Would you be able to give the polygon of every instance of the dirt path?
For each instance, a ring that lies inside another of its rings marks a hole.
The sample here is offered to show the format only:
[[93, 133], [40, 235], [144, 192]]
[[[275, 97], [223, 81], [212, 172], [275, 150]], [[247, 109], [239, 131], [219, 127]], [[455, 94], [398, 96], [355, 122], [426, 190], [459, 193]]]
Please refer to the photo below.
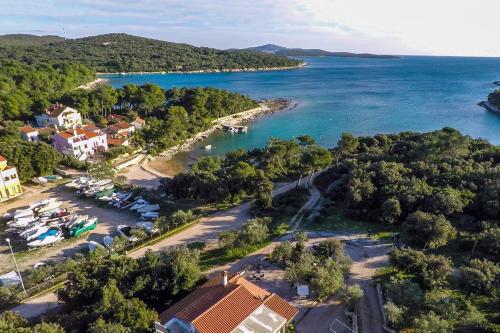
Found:
[[141, 165], [132, 165], [121, 172], [121, 175], [123, 175], [131, 185], [138, 186], [155, 189], [160, 185], [160, 179], [159, 175], [149, 171]]
[[387, 265], [388, 261], [387, 253], [390, 248], [390, 244], [380, 244], [372, 239], [366, 238], [358, 238], [347, 243], [347, 251], [353, 260], [353, 265], [349, 282], [352, 283], [358, 283], [364, 291], [365, 295], [358, 304], [358, 311], [360, 328], [363, 333], [384, 333], [383, 324], [384, 323], [376, 291], [372, 279], [377, 269]]

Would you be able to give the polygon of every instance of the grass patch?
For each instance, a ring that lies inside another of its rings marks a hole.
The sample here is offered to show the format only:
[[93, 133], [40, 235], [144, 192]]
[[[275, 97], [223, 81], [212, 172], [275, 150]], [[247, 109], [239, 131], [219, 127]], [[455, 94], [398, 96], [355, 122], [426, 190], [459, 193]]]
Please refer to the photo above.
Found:
[[206, 270], [216, 266], [223, 265], [241, 259], [258, 250], [270, 244], [272, 242], [268, 241], [267, 242], [238, 248], [227, 249], [223, 248], [217, 248], [210, 250], [202, 252], [200, 256], [200, 266], [202, 270]]
[[342, 211], [340, 207], [334, 206], [324, 208], [320, 216], [313, 221], [305, 222], [302, 225], [302, 229], [310, 231], [340, 231], [344, 232], [347, 231], [357, 233], [370, 233], [371, 237], [379, 240], [390, 241], [393, 233], [399, 231], [399, 226], [388, 225], [352, 219], [346, 216]]

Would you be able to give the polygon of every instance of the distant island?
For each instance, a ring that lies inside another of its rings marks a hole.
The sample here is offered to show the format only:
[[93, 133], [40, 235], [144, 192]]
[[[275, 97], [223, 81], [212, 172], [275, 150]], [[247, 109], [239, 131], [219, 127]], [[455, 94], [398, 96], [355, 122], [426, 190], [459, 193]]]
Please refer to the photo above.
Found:
[[249, 51], [256, 51], [268, 54], [280, 55], [281, 56], [315, 57], [326, 56], [343, 57], [366, 58], [399, 58], [398, 56], [390, 55], [382, 55], [367, 53], [336, 52], [333, 52], [320, 49], [289, 48], [273, 44], [267, 44], [261, 46], [246, 48], [242, 50]]
[[286, 56], [245, 50], [222, 50], [205, 47], [197, 47], [187, 44], [175, 43], [129, 35], [121, 33], [116, 33], [73, 39], [67, 39], [58, 36], [10, 35], [0, 36], [0, 59], [16, 60], [33, 64], [52, 64], [64, 62], [78, 63], [101, 73], [146, 72], [175, 72], [241, 70], [280, 69], [300, 66], [303, 61], [287, 58]]

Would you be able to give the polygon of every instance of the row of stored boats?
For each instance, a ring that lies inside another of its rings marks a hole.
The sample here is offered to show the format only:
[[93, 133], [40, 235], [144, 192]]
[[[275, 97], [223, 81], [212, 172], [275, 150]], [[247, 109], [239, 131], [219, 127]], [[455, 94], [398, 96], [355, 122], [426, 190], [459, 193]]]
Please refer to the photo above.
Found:
[[39, 247], [56, 243], [62, 240], [66, 237], [77, 237], [86, 232], [95, 229], [98, 222], [98, 218], [85, 215], [74, 214], [70, 211], [61, 207], [62, 203], [53, 198], [37, 201], [31, 204], [26, 208], [17, 210], [10, 216], [11, 220], [7, 224], [10, 232], [15, 234], [21, 239], [30, 247]]
[[[138, 221], [135, 226], [123, 225], [117, 225], [117, 231], [118, 235], [125, 238], [131, 242], [139, 240], [133, 231], [137, 229], [141, 229], [151, 234], [157, 231], [152, 220], [159, 217], [160, 206], [150, 202], [141, 196], [136, 196], [131, 192], [117, 190], [111, 179], [97, 179], [90, 177], [78, 177], [65, 186], [76, 189], [77, 195], [95, 199], [102, 202], [106, 202], [112, 208], [131, 211], [136, 213], [138, 217]], [[89, 249], [93, 250], [100, 247], [111, 248], [113, 243], [113, 237], [109, 236], [105, 236], [102, 241], [102, 244], [94, 241], [89, 242]]]

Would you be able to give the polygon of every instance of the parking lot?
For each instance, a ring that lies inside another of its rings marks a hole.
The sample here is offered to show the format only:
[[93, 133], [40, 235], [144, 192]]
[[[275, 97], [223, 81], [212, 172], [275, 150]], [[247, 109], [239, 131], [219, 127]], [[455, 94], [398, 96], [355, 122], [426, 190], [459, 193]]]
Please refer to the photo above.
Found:
[[[73, 238], [61, 241], [52, 246], [22, 252], [16, 252], [16, 256], [19, 266], [22, 271], [32, 268], [35, 263], [42, 262], [61, 260], [83, 250], [87, 250], [87, 243], [91, 240], [102, 243], [102, 238], [107, 235], [116, 236], [116, 226], [122, 224], [132, 225], [136, 223], [137, 219], [135, 215], [127, 210], [121, 210], [100, 206], [95, 200], [91, 199], [80, 198], [74, 193], [74, 189], [69, 189], [61, 185], [44, 189], [40, 187], [35, 187], [27, 188], [24, 195], [13, 201], [0, 204], [0, 215], [11, 212], [24, 207], [35, 201], [50, 198], [55, 198], [63, 202], [62, 207], [71, 210], [75, 213], [83, 215], [95, 216], [99, 219], [96, 229], [77, 238]], [[5, 239], [9, 234], [5, 232], [6, 227], [5, 222], [1, 222], [0, 233], [0, 274], [14, 270], [15, 266]], [[15, 237], [11, 237], [14, 246]]]

